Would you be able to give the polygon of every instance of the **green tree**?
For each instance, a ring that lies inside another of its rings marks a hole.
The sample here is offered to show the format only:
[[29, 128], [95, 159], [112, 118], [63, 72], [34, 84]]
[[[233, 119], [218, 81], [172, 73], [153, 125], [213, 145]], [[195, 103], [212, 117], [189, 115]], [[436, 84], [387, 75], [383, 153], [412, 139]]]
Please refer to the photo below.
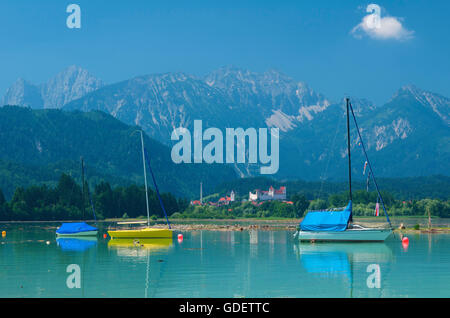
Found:
[[95, 207], [98, 212], [105, 217], [113, 218], [119, 216], [120, 211], [117, 210], [118, 205], [117, 202], [118, 201], [109, 183], [102, 181], [95, 188], [94, 194], [95, 196]]
[[11, 213], [9, 205], [6, 200], [4, 196], [3, 192], [0, 188], [0, 219], [1, 221], [5, 221], [10, 220], [11, 216]]
[[72, 177], [68, 175], [63, 173], [60, 178], [57, 185], [56, 190], [56, 194], [58, 198], [59, 203], [65, 206], [77, 206], [80, 210], [82, 207], [82, 192], [81, 188], [75, 181]]
[[296, 217], [302, 217], [307, 209], [308, 209], [309, 203], [305, 195], [301, 194], [296, 194], [292, 196], [291, 200], [293, 201], [296, 211]]
[[322, 199], [315, 199], [310, 202], [308, 210], [319, 210], [326, 209], [328, 206], [328, 202]]

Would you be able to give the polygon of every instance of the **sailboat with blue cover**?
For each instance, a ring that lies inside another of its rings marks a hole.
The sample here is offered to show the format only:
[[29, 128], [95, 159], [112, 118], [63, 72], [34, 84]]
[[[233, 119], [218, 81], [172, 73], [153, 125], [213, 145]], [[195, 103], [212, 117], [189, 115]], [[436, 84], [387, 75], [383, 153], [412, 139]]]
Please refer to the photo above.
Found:
[[[300, 224], [298, 230], [293, 236], [301, 241], [338, 241], [361, 242], [376, 242], [385, 241], [392, 233], [392, 228], [382, 197], [375, 179], [371, 165], [367, 155], [357, 122], [349, 99], [347, 97], [346, 101], [347, 105], [347, 136], [348, 156], [349, 178], [349, 201], [346, 207], [339, 209], [312, 211], [308, 211], [306, 215]], [[383, 227], [377, 228], [367, 227], [353, 223], [352, 212], [351, 166], [350, 141], [350, 132], [349, 111], [351, 111], [361, 144], [369, 169], [369, 173], [373, 180], [387, 220], [389, 228]]]
[[[76, 236], [81, 236], [85, 237], [90, 236], [96, 236], [99, 229], [84, 222], [71, 222], [69, 223], [64, 223], [56, 230], [56, 234], [58, 237], [67, 236], [71, 237]], [[83, 219], [85, 214], [84, 211], [84, 204], [85, 192], [84, 185], [85, 187], [84, 179], [85, 171], [83, 158], [81, 158], [82, 183], [82, 189]], [[95, 210], [89, 190], [87, 189], [88, 193], [93, 215], [96, 222]]]

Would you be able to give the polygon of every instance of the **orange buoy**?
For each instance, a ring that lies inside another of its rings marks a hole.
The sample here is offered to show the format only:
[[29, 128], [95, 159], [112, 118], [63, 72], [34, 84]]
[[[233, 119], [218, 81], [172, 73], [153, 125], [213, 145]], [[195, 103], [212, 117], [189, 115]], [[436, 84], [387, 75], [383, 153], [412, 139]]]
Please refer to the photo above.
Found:
[[6, 231], [2, 231], [2, 235], [3, 237], [6, 236]]

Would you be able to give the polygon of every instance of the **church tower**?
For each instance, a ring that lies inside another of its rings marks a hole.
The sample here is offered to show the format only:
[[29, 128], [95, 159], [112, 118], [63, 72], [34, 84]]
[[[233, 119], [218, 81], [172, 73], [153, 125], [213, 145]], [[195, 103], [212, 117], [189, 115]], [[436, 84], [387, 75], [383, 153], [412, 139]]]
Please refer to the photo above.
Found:
[[230, 194], [230, 201], [233, 202], [235, 201], [235, 192], [232, 190]]

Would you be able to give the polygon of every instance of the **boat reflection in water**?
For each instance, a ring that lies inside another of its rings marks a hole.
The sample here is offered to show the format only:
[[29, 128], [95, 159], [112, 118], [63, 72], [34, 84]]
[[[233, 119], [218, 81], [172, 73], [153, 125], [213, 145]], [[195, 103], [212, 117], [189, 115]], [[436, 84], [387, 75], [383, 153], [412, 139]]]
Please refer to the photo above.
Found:
[[56, 239], [57, 245], [58, 246], [60, 247], [62, 251], [70, 251], [83, 252], [97, 245], [97, 237], [91, 237], [85, 236], [87, 237], [59, 237]]
[[[354, 285], [357, 279], [363, 285], [359, 285], [366, 287], [366, 279], [369, 274], [367, 270], [368, 266], [372, 264], [379, 266], [383, 264], [387, 264], [393, 261], [394, 255], [390, 247], [383, 243], [322, 243], [310, 244], [301, 242], [294, 245], [294, 251], [299, 258], [304, 269], [309, 273], [334, 278], [341, 277], [345, 277], [349, 283], [350, 297], [354, 297]], [[358, 275], [358, 279], [354, 278]]]
[[[124, 257], [141, 258], [146, 258], [146, 273], [144, 293], [144, 298], [149, 298], [150, 275], [150, 255], [154, 252], [168, 251], [173, 245], [173, 240], [165, 238], [166, 239], [113, 239], [108, 242], [108, 248], [116, 251], [118, 256]], [[153, 284], [154, 288], [150, 289], [153, 293], [150, 297], [155, 297], [155, 293], [158, 289], [159, 279]], [[159, 276], [162, 276], [163, 270], [161, 267], [159, 270]], [[166, 262], [163, 262], [163, 267], [164, 265]]]
[[173, 244], [173, 240], [170, 238], [162, 239], [115, 239], [108, 241], [108, 248], [117, 251], [117, 256], [122, 256], [139, 257], [148, 256], [151, 251], [167, 250], [171, 248]]

